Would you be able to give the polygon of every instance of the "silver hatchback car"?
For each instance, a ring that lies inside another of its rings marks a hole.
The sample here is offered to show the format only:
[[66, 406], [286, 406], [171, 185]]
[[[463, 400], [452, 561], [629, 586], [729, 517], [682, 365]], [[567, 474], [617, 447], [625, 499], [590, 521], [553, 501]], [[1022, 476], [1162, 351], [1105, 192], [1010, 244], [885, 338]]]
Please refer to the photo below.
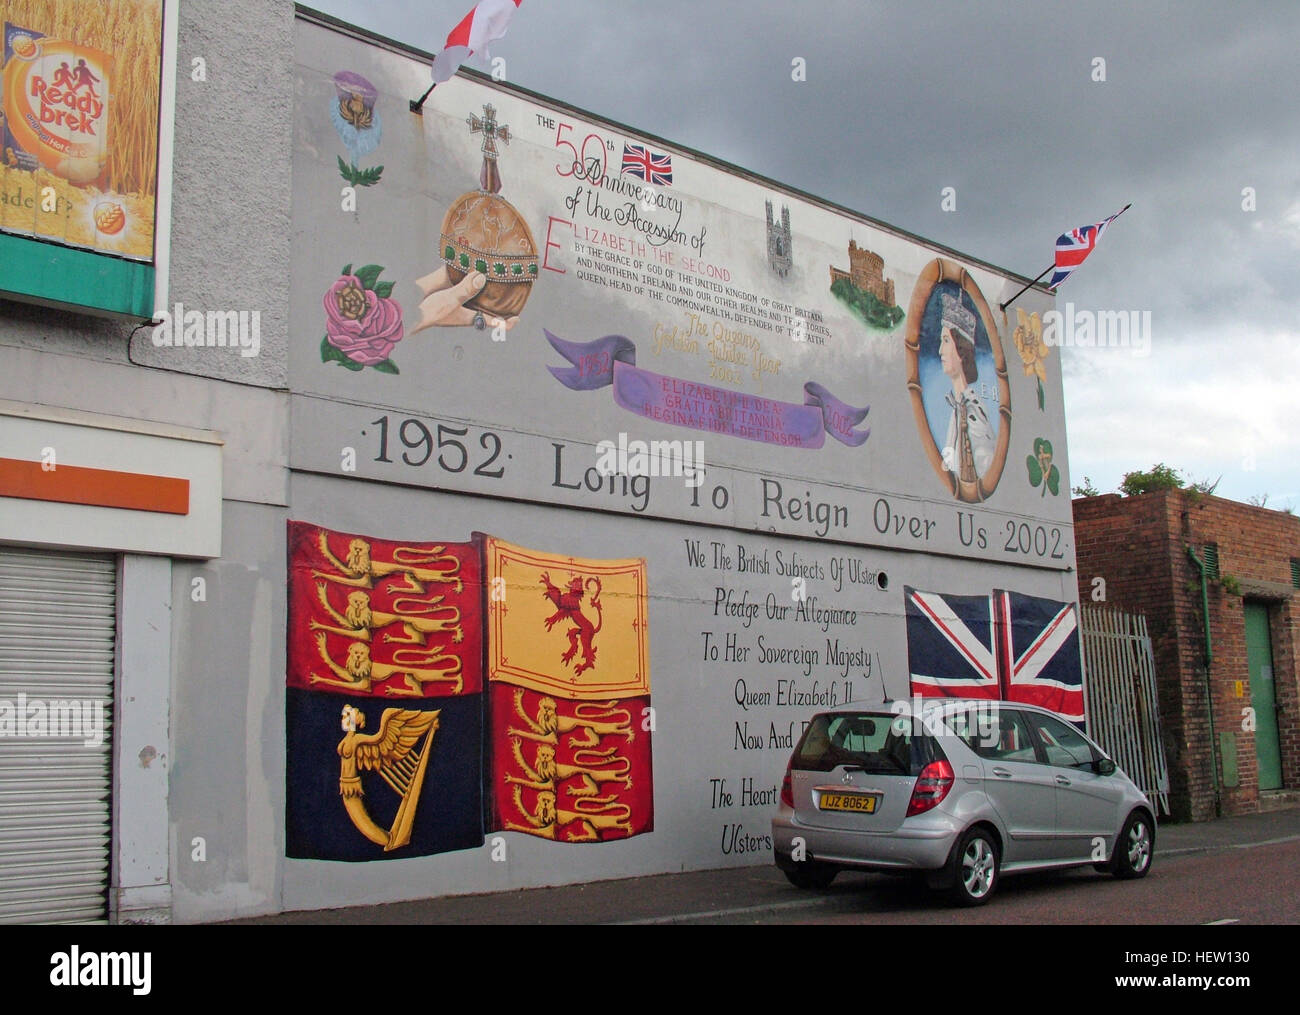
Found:
[[961, 905], [986, 903], [1003, 874], [1087, 865], [1123, 878], [1143, 878], [1152, 864], [1156, 825], [1152, 803], [1107, 756], [1073, 725], [1043, 709], [1021, 703], [940, 699], [847, 704], [815, 715], [795, 748], [782, 785], [780, 807], [772, 823], [776, 864], [798, 888], [825, 888], [842, 869], [924, 874], [931, 887], [947, 888]]

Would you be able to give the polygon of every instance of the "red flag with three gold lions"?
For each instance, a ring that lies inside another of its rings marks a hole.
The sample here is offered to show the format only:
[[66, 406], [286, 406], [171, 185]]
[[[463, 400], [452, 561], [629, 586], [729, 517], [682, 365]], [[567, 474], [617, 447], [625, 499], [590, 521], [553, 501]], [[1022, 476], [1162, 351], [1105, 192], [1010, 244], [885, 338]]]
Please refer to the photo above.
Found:
[[296, 522], [290, 525], [288, 686], [340, 694], [362, 694], [401, 699], [477, 694], [481, 689], [480, 556], [473, 543], [405, 543], [346, 534]]
[[483, 539], [487, 622], [487, 669], [491, 764], [491, 828], [524, 832], [562, 842], [607, 842], [653, 830], [650, 685], [648, 648], [646, 560], [596, 560], [534, 551], [489, 537]]

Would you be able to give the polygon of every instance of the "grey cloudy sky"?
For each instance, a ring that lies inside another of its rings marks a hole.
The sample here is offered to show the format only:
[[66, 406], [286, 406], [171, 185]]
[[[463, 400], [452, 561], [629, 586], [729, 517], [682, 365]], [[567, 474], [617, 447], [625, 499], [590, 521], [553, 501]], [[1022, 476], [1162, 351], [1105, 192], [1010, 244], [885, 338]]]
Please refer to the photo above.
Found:
[[[1129, 349], [1063, 349], [1071, 479], [1114, 490], [1124, 473], [1161, 461], [1201, 478], [1223, 477], [1218, 494], [1241, 500], [1268, 494], [1268, 507], [1300, 506], [1296, 416], [1300, 407], [1300, 8], [1298, 0], [1072, 0], [820, 0], [774, 4], [753, 0], [525, 0], [507, 38], [493, 46], [511, 82], [702, 151], [1032, 278], [1049, 265], [1057, 234], [1101, 219], [1133, 202], [1085, 265], [1058, 290], [1059, 308], [1151, 311], [1151, 355], [1137, 358]], [[474, 0], [313, 0], [314, 8], [410, 45], [436, 51]], [[957, 188], [957, 210], [940, 210], [944, 187]], [[793, 58], [806, 60], [806, 81], [791, 80]], [[1093, 81], [1095, 57], [1105, 59], [1105, 82]], [[1256, 209], [1242, 209], [1247, 187], [1254, 189]]]

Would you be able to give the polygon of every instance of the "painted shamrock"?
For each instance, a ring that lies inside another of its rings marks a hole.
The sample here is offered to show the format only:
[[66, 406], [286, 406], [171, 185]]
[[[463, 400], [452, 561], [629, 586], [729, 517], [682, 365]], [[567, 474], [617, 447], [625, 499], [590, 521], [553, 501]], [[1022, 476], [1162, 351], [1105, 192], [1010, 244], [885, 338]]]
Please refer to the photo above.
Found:
[[1059, 495], [1060, 476], [1059, 469], [1052, 464], [1053, 450], [1051, 442], [1043, 438], [1038, 438], [1034, 440], [1033, 453], [1027, 457], [1026, 462], [1031, 486], [1036, 487], [1042, 486], [1042, 497], [1050, 489], [1054, 496]]

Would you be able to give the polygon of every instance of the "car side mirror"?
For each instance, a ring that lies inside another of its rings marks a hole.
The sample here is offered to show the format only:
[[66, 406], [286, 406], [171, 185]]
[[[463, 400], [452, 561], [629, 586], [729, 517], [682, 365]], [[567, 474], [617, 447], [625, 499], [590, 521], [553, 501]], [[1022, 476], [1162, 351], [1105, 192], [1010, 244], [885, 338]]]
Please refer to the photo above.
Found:
[[1113, 760], [1106, 758], [1100, 758], [1095, 763], [1095, 769], [1098, 775], [1107, 776], [1114, 774], [1117, 769], [1117, 767]]

